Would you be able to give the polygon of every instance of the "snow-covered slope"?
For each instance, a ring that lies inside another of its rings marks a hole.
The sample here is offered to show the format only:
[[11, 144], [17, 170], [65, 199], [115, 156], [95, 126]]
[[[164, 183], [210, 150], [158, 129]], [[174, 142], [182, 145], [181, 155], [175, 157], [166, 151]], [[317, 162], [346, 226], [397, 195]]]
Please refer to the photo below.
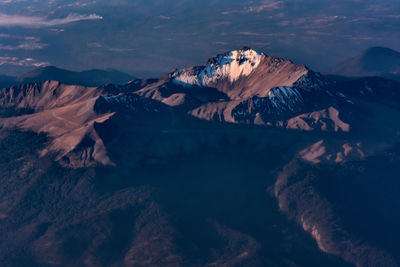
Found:
[[204, 65], [178, 70], [170, 74], [169, 78], [172, 83], [186, 87], [197, 86], [215, 88], [228, 95], [231, 100], [243, 99], [254, 96], [264, 97], [268, 96], [270, 88], [285, 86], [286, 87], [295, 85], [297, 83], [306, 83], [310, 70], [303, 65], [297, 65], [290, 61], [265, 55], [249, 48], [243, 48], [243, 49], [231, 51], [215, 57], [211, 59]]
[[220, 55], [208, 61], [205, 66], [190, 68], [188, 69], [178, 70], [172, 73], [173, 82], [186, 86], [191, 85], [196, 85], [206, 87], [216, 82], [221, 79], [227, 79], [232, 83], [236, 81], [241, 77], [250, 75], [260, 64], [264, 56], [263, 54], [260, 54], [254, 50], [250, 49], [244, 49], [240, 50], [235, 50], [222, 55]]

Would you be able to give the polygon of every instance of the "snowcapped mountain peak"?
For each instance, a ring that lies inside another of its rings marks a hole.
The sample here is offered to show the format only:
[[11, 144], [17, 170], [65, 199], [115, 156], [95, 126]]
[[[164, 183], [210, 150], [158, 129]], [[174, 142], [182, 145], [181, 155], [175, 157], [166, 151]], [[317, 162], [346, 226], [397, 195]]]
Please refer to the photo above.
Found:
[[[327, 95], [327, 82], [323, 76], [309, 69], [304, 65], [298, 65], [289, 60], [264, 54], [249, 48], [244, 48], [218, 55], [208, 60], [206, 64], [178, 70], [164, 77], [157, 83], [151, 84], [135, 93], [158, 100], [171, 106], [180, 106], [197, 118], [209, 120], [217, 120], [235, 123], [241, 123], [274, 124], [278, 121], [282, 122], [288, 118], [306, 112], [310, 106], [314, 107], [323, 105], [314, 99], [324, 99]], [[332, 94], [328, 98], [335, 98], [336, 95]]]
[[221, 55], [218, 55], [208, 61], [206, 65], [187, 69], [177, 70], [171, 75], [175, 83], [188, 86], [195, 85], [204, 87], [221, 79], [227, 79], [232, 83], [238, 80], [242, 76], [248, 76], [259, 66], [264, 55], [250, 48], [245, 48], [238, 50], [234, 50]]

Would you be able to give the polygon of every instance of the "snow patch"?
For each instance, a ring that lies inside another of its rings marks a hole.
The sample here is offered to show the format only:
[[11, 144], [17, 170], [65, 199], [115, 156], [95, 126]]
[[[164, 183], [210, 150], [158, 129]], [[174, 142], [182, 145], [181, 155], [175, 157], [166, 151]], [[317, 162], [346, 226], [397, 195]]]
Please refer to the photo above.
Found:
[[297, 89], [292, 87], [275, 87], [277, 88], [272, 88], [268, 93], [268, 98], [270, 99], [272, 106], [278, 109], [281, 109], [282, 107], [286, 107], [290, 109], [291, 111], [295, 111], [295, 108], [299, 102], [302, 103], [303, 99], [301, 95]]
[[241, 50], [234, 50], [223, 55], [219, 55], [213, 59], [210, 60], [205, 66], [189, 69], [177, 70], [172, 75], [173, 81], [181, 85], [195, 85], [204, 87], [221, 79], [227, 79], [232, 83], [238, 80], [240, 77], [249, 75], [260, 65], [263, 54], [259, 54], [255, 50], [249, 49], [243, 49]]

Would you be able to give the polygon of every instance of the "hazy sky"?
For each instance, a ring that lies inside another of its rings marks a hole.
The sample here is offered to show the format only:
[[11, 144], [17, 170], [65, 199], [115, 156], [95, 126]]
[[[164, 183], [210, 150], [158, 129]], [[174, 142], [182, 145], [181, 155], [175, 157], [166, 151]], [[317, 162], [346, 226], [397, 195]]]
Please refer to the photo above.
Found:
[[15, 74], [34, 67], [49, 64], [76, 70], [95, 68], [113, 68], [125, 71], [138, 76], [157, 76], [179, 67], [202, 64], [209, 58], [219, 53], [247, 46], [268, 54], [288, 58], [298, 63], [306, 64], [316, 70], [324, 70], [347, 57], [354, 55], [371, 46], [384, 46], [400, 50], [400, 0], [394, 0], [258, 0], [251, 1], [243, 0], [85, 0], [78, 1], [50, 0], [0, 0], [0, 74], [5, 72]]

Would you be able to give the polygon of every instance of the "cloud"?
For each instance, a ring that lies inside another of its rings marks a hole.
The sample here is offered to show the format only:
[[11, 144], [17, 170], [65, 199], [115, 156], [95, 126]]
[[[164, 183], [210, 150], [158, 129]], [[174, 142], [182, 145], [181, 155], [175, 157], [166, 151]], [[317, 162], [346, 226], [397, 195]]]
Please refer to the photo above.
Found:
[[269, 42], [251, 42], [251, 45], [254, 46], [260, 46], [262, 47], [269, 46], [272, 44]]
[[285, 20], [278, 22], [278, 25], [281, 26], [288, 26], [290, 23], [290, 21], [286, 20]]
[[88, 43], [87, 46], [91, 48], [94, 48], [106, 50], [112, 52], [128, 52], [137, 50], [137, 48], [131, 48], [113, 47], [107, 46], [102, 44], [98, 42], [91, 42], [93, 43]]
[[313, 24], [317, 25], [321, 25], [330, 23], [336, 21], [341, 17], [338, 16], [322, 16], [324, 17], [317, 18], [312, 21]]
[[50, 65], [50, 63], [46, 62], [42, 62], [32, 58], [19, 59], [18, 57], [0, 57], [0, 66], [4, 65], [23, 66], [31, 67], [32, 66], [37, 67], [41, 67]]
[[395, 19], [400, 19], [400, 14], [390, 14], [392, 15], [388, 15], [385, 17]]
[[27, 0], [0, 0], [0, 4], [7, 4], [14, 3], [23, 2], [27, 2]]
[[250, 32], [246, 31], [244, 32], [236, 32], [237, 35], [251, 36], [260, 37], [269, 37], [286, 36], [290, 36], [294, 34], [280, 33], [264, 33]]
[[317, 30], [329, 28], [338, 25], [353, 22], [348, 17], [344, 16], [340, 16], [334, 15], [330, 16], [326, 15], [320, 15], [322, 16], [311, 18], [304, 19], [308, 22], [306, 23], [303, 22], [299, 24], [294, 24], [295, 26], [299, 26], [301, 25], [303, 29], [308, 30]]
[[0, 27], [11, 27], [16, 26], [29, 28], [48, 27], [62, 25], [74, 22], [86, 20], [100, 20], [104, 18], [96, 14], [84, 15], [72, 13], [67, 16], [68, 17], [60, 18], [49, 19], [45, 17], [33, 16], [12, 15], [4, 14], [0, 14]]
[[316, 31], [310, 30], [306, 30], [304, 33], [308, 35], [317, 36], [331, 36], [332, 34], [333, 33], [326, 32]]
[[2, 38], [10, 40], [7, 42], [16, 43], [14, 44], [8, 44], [6, 45], [2, 43], [0, 43], [0, 50], [10, 50], [8, 51], [15, 50], [39, 50], [45, 48], [49, 44], [41, 43], [39, 38], [35, 37], [27, 36], [29, 37], [23, 37], [6, 35]]
[[6, 45], [0, 44], [0, 50], [39, 50], [44, 48], [48, 45], [43, 43], [29, 42], [24, 42], [16, 46]]
[[344, 37], [349, 40], [354, 41], [369, 41], [374, 40], [376, 41], [382, 39], [378, 37], [366, 36], [359, 36], [349, 35], [345, 35]]
[[268, 10], [274, 10], [281, 9], [283, 6], [283, 2], [281, 1], [267, 0], [263, 0], [265, 1], [261, 1], [261, 4], [257, 6], [253, 6], [248, 8], [248, 13], [259, 13]]
[[40, 38], [32, 36], [23, 36], [4, 34], [0, 34], [0, 50], [10, 50], [8, 51], [17, 50], [39, 50], [44, 48], [49, 45], [45, 43], [42, 43]]
[[258, 5], [250, 6], [244, 9], [240, 10], [230, 10], [224, 11], [223, 10], [222, 15], [228, 15], [236, 13], [248, 14], [249, 13], [259, 13], [267, 11], [272, 11], [284, 8], [283, 1], [271, 0], [262, 0]]
[[367, 11], [374, 12], [381, 12], [390, 11], [391, 9], [391, 8], [387, 6], [377, 5], [370, 5], [367, 9]]
[[221, 26], [225, 26], [232, 25], [232, 22], [230, 21], [218, 21], [220, 22], [216, 22], [212, 25], [215, 27]]
[[51, 31], [56, 33], [60, 33], [66, 31], [64, 29], [60, 28], [61, 29], [57, 28], [51, 28], [53, 29], [48, 29]]

